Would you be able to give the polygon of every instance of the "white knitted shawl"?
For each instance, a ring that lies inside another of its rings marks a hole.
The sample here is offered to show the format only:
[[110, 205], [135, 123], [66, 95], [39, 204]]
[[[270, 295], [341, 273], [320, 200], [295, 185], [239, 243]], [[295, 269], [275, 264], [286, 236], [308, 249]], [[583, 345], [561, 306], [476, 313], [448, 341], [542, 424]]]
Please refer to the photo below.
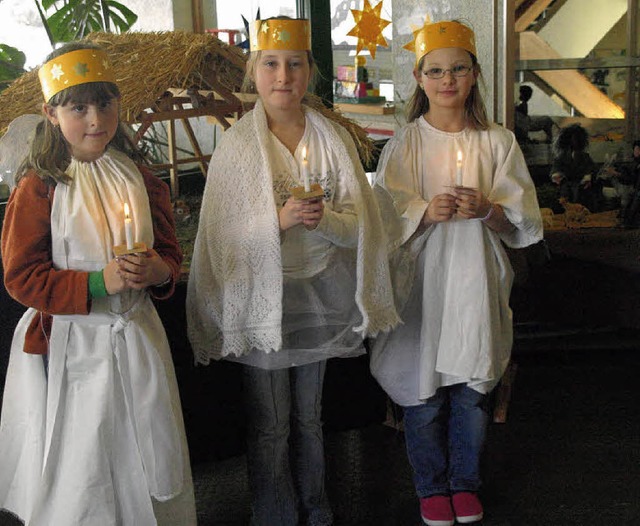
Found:
[[[204, 363], [230, 355], [241, 356], [254, 348], [269, 352], [281, 350], [282, 290], [282, 274], [279, 221], [273, 194], [271, 151], [268, 145], [269, 130], [263, 106], [259, 100], [254, 109], [242, 118], [224, 134], [212, 157], [206, 183], [188, 285], [187, 302], [188, 333], [197, 362]], [[307, 117], [326, 139], [335, 154], [350, 194], [354, 200], [358, 218], [357, 281], [355, 301], [362, 316], [362, 324], [354, 329], [364, 336], [394, 327], [399, 321], [393, 301], [384, 233], [378, 208], [358, 157], [356, 147], [347, 131], [312, 109], [304, 107]]]

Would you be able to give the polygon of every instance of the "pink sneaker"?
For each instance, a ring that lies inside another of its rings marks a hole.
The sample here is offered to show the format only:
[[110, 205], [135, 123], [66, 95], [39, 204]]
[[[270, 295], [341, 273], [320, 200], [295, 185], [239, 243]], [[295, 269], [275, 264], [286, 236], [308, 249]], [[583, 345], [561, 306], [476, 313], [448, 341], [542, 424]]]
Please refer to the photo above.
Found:
[[475, 493], [464, 492], [454, 494], [452, 498], [453, 508], [455, 511], [455, 516], [458, 523], [463, 524], [471, 523], [479, 521], [483, 518], [483, 508], [479, 499]]
[[453, 511], [451, 504], [451, 499], [447, 496], [438, 495], [420, 499], [420, 506], [422, 519], [425, 524], [429, 526], [453, 526], [455, 521]]

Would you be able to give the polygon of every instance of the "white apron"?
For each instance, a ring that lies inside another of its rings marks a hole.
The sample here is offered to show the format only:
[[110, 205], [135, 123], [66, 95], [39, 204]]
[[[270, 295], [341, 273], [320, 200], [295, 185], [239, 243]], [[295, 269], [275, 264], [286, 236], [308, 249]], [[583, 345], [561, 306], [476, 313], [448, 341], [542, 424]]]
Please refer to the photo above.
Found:
[[[83, 526], [181, 524], [195, 524], [195, 509], [186, 442], [172, 360], [164, 329], [147, 292], [133, 291], [93, 301], [90, 315], [54, 315], [48, 355], [48, 372], [42, 356], [23, 353], [25, 331], [36, 312], [28, 308], [15, 331], [5, 389], [0, 434], [0, 505], [20, 516], [30, 526], [50, 525]], [[141, 174], [127, 157], [112, 150], [93, 163], [72, 162], [67, 172], [72, 178], [71, 184], [56, 186], [51, 215], [53, 264], [58, 269], [101, 270], [112, 257], [112, 245], [124, 243], [123, 202], [130, 203], [136, 240], [153, 247], [153, 232], [147, 192]]]

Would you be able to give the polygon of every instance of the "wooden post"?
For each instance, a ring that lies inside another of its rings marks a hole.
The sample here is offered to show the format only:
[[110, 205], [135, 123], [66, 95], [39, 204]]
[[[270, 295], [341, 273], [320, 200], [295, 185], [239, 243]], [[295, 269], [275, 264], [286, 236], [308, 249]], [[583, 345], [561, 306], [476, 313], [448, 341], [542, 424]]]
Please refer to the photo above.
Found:
[[204, 21], [202, 0], [191, 0], [192, 10], [192, 27], [194, 33], [204, 33]]
[[170, 177], [171, 196], [173, 200], [179, 196], [178, 165], [177, 164], [177, 149], [175, 127], [175, 119], [170, 117], [168, 124], [168, 152], [170, 168], [169, 167]]

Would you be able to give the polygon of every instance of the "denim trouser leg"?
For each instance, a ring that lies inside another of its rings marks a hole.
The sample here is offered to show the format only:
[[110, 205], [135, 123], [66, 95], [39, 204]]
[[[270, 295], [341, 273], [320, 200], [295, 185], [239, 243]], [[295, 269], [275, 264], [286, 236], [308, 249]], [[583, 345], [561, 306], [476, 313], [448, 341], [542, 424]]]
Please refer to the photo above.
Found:
[[244, 389], [248, 423], [248, 445], [247, 458], [249, 482], [252, 495], [252, 526], [296, 526], [298, 522], [297, 504], [291, 475], [288, 444], [291, 398], [290, 400], [289, 369], [265, 370], [249, 366], [244, 366]]
[[449, 493], [448, 475], [447, 468], [448, 464], [447, 457], [448, 447], [447, 442], [448, 412], [446, 391], [440, 388], [436, 394], [420, 405], [404, 407], [404, 422], [406, 446], [409, 460], [414, 472], [414, 482], [418, 497], [423, 498], [435, 495]]
[[301, 515], [305, 518], [305, 523], [310, 526], [322, 526], [332, 524], [332, 515], [325, 489], [325, 468], [323, 434], [321, 416], [321, 404], [323, 380], [327, 362], [322, 361], [290, 369], [292, 404], [291, 439], [292, 453], [292, 467], [294, 479], [300, 502]]
[[408, 456], [414, 471], [414, 478], [417, 494], [421, 498], [439, 494], [445, 494], [467, 491], [476, 492], [480, 486], [480, 457], [485, 441], [488, 422], [488, 397], [462, 384], [441, 388], [422, 405], [404, 407], [405, 436]]
[[488, 397], [462, 384], [458, 384], [449, 388], [450, 411], [449, 428], [449, 460], [450, 486], [452, 493], [464, 491], [477, 492], [480, 486], [480, 458], [484, 446], [489, 417], [488, 412]]

